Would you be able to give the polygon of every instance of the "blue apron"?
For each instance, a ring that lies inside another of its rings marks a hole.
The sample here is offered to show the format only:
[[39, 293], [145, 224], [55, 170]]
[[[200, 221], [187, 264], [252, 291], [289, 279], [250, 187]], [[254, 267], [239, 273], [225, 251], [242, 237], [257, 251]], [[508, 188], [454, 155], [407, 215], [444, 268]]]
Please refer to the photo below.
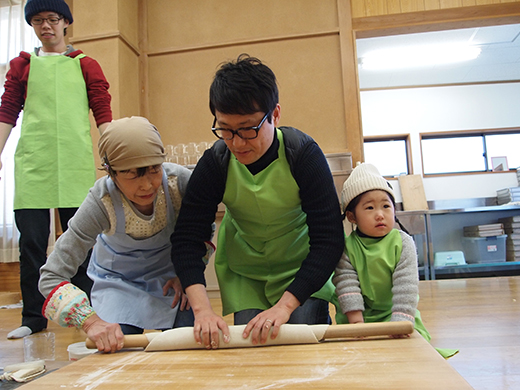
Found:
[[92, 305], [96, 312], [104, 321], [131, 325], [146, 329], [168, 329], [173, 327], [179, 304], [172, 310], [174, 292], [171, 288], [167, 296], [163, 296], [163, 287], [168, 280], [174, 278], [176, 274], [171, 259], [171, 246], [170, 237], [173, 232], [175, 223], [175, 214], [169, 192], [166, 174], [163, 170], [163, 186], [167, 207], [167, 225], [163, 230], [151, 237], [143, 239], [134, 239], [125, 233], [125, 217], [120, 193], [112, 180], [107, 177], [107, 186], [114, 205], [116, 217], [116, 232], [112, 235], [100, 234], [94, 247], [87, 274], [94, 282], [91, 294]]

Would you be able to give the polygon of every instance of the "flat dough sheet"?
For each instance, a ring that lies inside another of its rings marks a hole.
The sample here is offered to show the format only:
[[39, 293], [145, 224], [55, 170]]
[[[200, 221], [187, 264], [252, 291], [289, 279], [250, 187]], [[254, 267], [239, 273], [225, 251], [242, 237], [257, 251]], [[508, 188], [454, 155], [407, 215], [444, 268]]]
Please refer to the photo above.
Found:
[[[251, 341], [251, 332], [248, 338], [244, 339], [242, 335], [246, 325], [229, 326], [230, 334], [230, 343], [225, 343], [222, 338], [222, 334], [220, 334], [219, 349], [226, 348], [239, 348], [278, 345], [299, 344], [308, 344], [319, 343], [323, 337], [329, 325], [299, 325], [285, 324], [280, 327], [280, 331], [276, 339], [272, 340], [269, 336], [265, 344], [261, 344], [253, 345]], [[168, 330], [160, 333], [149, 333], [148, 336], [154, 335], [145, 351], [149, 352], [154, 351], [183, 350], [200, 349], [205, 349], [204, 345], [197, 344], [194, 337], [193, 327], [185, 327]]]

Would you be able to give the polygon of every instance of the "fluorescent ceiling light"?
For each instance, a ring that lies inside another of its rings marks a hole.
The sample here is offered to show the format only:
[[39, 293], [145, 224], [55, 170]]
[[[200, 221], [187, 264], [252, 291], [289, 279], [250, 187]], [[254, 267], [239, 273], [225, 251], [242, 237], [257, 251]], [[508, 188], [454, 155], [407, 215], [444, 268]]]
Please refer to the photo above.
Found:
[[466, 61], [477, 58], [482, 50], [478, 47], [460, 44], [456, 45], [446, 45], [413, 46], [402, 48], [387, 49], [379, 50], [367, 53], [364, 57], [362, 57], [360, 63], [363, 69], [374, 70], [406, 68], [437, 65]]

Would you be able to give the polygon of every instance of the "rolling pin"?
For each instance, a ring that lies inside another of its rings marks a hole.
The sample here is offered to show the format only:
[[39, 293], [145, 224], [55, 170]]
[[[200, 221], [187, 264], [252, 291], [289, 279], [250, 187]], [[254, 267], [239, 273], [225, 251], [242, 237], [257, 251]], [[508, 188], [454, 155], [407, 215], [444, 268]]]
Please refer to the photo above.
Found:
[[[230, 342], [225, 344], [220, 333], [219, 348], [238, 348], [277, 345], [306, 344], [318, 343], [328, 340], [332, 340], [376, 336], [385, 336], [411, 334], [414, 329], [412, 323], [407, 321], [394, 322], [367, 323], [336, 325], [325, 325], [283, 324], [276, 339], [268, 338], [265, 344], [254, 345], [251, 341], [251, 335], [245, 340], [242, 335], [246, 325], [229, 326], [230, 334]], [[204, 345], [197, 344], [194, 337], [193, 327], [171, 329], [163, 332], [153, 332], [140, 335], [128, 335], [124, 337], [124, 348], [145, 348], [146, 352], [155, 351], [182, 350], [193, 349], [205, 349]], [[95, 343], [87, 338], [86, 343], [87, 348], [96, 349]]]

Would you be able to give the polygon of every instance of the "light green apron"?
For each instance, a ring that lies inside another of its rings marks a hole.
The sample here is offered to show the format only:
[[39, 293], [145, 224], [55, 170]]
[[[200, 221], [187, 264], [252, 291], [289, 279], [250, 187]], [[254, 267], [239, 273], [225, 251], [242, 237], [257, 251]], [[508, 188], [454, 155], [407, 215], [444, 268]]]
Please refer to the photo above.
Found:
[[347, 238], [346, 243], [347, 253], [352, 264], [358, 275], [360, 286], [364, 300], [365, 308], [363, 315], [366, 322], [375, 322], [388, 321], [392, 313], [393, 302], [392, 301], [393, 273], [401, 256], [402, 248], [402, 242], [399, 231], [394, 228], [389, 234], [382, 238], [359, 237], [355, 231]]
[[[383, 238], [360, 237], [355, 231], [346, 239], [346, 252], [353, 266], [357, 273], [364, 301], [365, 308], [363, 316], [366, 323], [391, 321], [393, 303], [392, 301], [393, 273], [401, 257], [402, 249], [402, 240], [398, 229], [394, 229]], [[414, 329], [428, 341], [432, 340], [431, 336], [423, 323], [419, 310], [416, 310]], [[436, 348], [439, 353], [446, 358], [454, 355], [458, 350]]]
[[[277, 303], [301, 266], [309, 251], [308, 227], [306, 223], [306, 214], [302, 211], [298, 186], [291, 173], [289, 164], [286, 158], [282, 133], [277, 129], [277, 136], [280, 142], [278, 158], [262, 171], [253, 176], [232, 154], [229, 162], [226, 186], [223, 202], [226, 206], [226, 212], [219, 229], [218, 242], [215, 260], [215, 268], [219, 283], [223, 307], [223, 315], [246, 309], [268, 309]], [[335, 291], [330, 279], [321, 290], [312, 296], [329, 300]]]
[[15, 155], [15, 190], [14, 209], [37, 209], [79, 207], [96, 179], [90, 130], [88, 97], [79, 59], [85, 56], [83, 54], [73, 58], [64, 55], [39, 57], [32, 53], [31, 59], [21, 132]]

